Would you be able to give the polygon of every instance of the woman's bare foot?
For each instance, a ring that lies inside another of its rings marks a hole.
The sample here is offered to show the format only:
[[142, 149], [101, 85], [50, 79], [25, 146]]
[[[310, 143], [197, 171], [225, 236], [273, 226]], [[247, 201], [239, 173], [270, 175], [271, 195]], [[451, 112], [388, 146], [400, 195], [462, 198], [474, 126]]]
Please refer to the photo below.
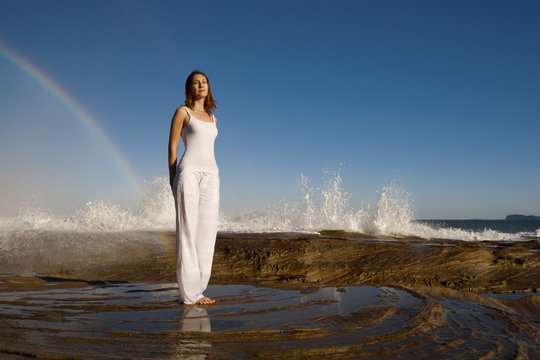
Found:
[[215, 300], [211, 299], [207, 297], [203, 297], [199, 299], [196, 302], [197, 305], [211, 305], [215, 303]]

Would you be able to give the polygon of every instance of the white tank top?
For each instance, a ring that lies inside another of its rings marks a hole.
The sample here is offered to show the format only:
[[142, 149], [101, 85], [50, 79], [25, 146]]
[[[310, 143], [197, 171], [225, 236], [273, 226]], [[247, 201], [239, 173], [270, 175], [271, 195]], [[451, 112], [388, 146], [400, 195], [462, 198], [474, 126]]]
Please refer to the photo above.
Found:
[[212, 114], [213, 121], [212, 123], [197, 119], [191, 113], [186, 106], [186, 110], [190, 118], [188, 124], [183, 128], [181, 136], [185, 147], [185, 150], [179, 164], [179, 170], [186, 169], [195, 171], [208, 172], [216, 172], [218, 168], [215, 158], [214, 151], [214, 145], [218, 132], [215, 118]]

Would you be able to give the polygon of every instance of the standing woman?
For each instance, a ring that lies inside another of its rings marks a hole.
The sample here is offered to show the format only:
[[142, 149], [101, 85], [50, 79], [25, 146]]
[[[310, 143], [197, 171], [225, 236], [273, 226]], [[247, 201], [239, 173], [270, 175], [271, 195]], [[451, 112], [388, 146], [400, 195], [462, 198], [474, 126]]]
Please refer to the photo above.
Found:
[[[203, 295], [210, 279], [217, 229], [219, 198], [219, 178], [218, 169], [214, 154], [214, 143], [218, 132], [213, 111], [217, 108], [211, 93], [208, 77], [202, 72], [195, 70], [188, 77], [185, 84], [185, 105], [178, 108], [172, 119], [170, 132], [168, 161], [169, 165], [170, 183], [175, 200], [176, 214], [176, 230], [177, 280], [181, 299], [184, 304], [195, 304], [208, 305], [216, 302]], [[177, 153], [180, 137], [182, 138], [185, 148], [183, 156], [177, 166]]]

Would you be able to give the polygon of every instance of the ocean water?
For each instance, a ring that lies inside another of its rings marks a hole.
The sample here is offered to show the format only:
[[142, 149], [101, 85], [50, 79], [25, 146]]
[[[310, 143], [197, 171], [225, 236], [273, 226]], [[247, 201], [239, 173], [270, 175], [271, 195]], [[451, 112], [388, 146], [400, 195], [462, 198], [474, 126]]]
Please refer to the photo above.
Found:
[[[331, 175], [320, 187], [315, 188], [311, 186], [308, 178], [302, 176], [298, 183], [297, 197], [263, 207], [220, 213], [219, 230], [223, 232], [302, 232], [315, 233], [322, 230], [340, 230], [383, 237], [400, 238], [446, 239], [468, 241], [526, 241], [540, 239], [540, 221], [472, 220], [423, 220], [414, 218], [413, 202], [406, 190], [399, 186], [384, 186], [378, 193], [377, 202], [364, 208], [356, 209], [349, 205], [350, 196], [342, 190], [340, 173]], [[10, 242], [24, 234], [28, 235], [46, 232], [65, 233], [87, 233], [141, 231], [173, 231], [175, 227], [175, 213], [172, 195], [166, 178], [160, 177], [148, 182], [140, 203], [134, 208], [125, 208], [112, 202], [96, 201], [88, 202], [83, 208], [74, 210], [71, 214], [56, 214], [40, 203], [29, 204], [18, 216], [0, 219], [0, 251]]]

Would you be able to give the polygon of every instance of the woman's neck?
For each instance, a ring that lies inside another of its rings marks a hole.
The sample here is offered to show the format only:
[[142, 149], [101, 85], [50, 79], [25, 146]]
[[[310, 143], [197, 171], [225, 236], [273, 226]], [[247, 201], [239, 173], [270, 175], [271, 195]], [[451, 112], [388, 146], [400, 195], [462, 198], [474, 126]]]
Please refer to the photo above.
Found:
[[195, 111], [204, 112], [206, 113], [206, 111], [204, 107], [205, 98], [201, 98], [194, 101], [192, 109]]

